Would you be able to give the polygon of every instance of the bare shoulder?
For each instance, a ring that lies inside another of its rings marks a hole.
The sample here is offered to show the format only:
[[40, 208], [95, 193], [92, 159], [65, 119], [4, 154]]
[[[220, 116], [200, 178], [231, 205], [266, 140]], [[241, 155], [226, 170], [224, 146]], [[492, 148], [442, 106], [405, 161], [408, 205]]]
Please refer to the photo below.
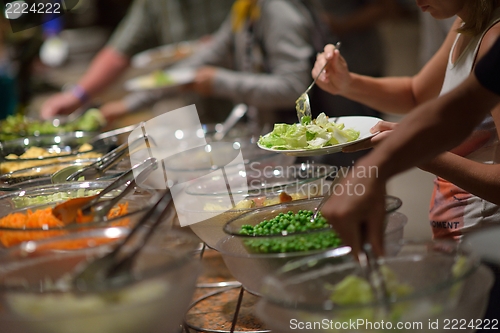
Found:
[[498, 22], [490, 28], [485, 34], [481, 42], [481, 44], [478, 53], [478, 58], [482, 57], [483, 55], [487, 53], [500, 36], [500, 22]]

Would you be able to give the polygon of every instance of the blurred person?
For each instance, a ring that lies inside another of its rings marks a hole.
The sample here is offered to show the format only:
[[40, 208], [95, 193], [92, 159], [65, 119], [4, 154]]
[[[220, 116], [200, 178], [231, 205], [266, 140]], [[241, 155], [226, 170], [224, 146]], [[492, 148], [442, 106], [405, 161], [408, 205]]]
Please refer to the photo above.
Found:
[[[366, 104], [381, 111], [389, 113], [408, 113], [415, 107], [440, 95], [446, 94], [466, 79], [472, 71], [477, 59], [481, 59], [500, 35], [500, 11], [498, 2], [487, 2], [480, 0], [455, 0], [451, 1], [431, 0], [419, 1], [419, 6], [436, 18], [441, 19], [457, 15], [457, 19], [440, 49], [416, 76], [410, 77], [400, 77], [374, 78], [349, 72], [347, 64], [338, 51], [331, 45], [326, 45], [324, 53], [319, 56], [312, 74], [316, 75], [325, 61], [329, 60], [326, 70], [317, 82], [325, 90]], [[483, 225], [500, 221], [500, 202], [498, 192], [500, 186], [497, 175], [499, 171], [496, 149], [498, 145], [498, 130], [500, 122], [500, 107], [495, 106], [465, 142], [451, 150], [420, 166], [424, 170], [437, 175], [434, 188], [429, 215], [430, 224], [435, 238], [459, 238], [463, 233]], [[335, 211], [333, 197], [325, 212], [334, 224], [340, 224], [330, 210]], [[382, 236], [372, 231], [369, 241], [377, 245], [377, 252], [381, 252], [380, 243], [373, 238]], [[356, 237], [357, 248], [361, 238], [352, 234], [353, 230], [348, 228], [350, 233], [347, 238]], [[376, 224], [367, 223], [368, 228], [377, 228]]]
[[[361, 239], [370, 240], [375, 249], [381, 249], [382, 245], [383, 224], [385, 207], [382, 199], [386, 192], [386, 184], [391, 177], [412, 167], [427, 163], [441, 152], [454, 147], [464, 140], [500, 101], [500, 39], [497, 40], [489, 52], [478, 62], [473, 75], [469, 75], [459, 86], [437, 98], [429, 100], [421, 104], [412, 111], [396, 126], [387, 126], [390, 124], [378, 124], [373, 130], [374, 132], [392, 127], [393, 131], [385, 131], [374, 137], [368, 142], [358, 145], [357, 149], [379, 143], [370, 153], [355, 165], [358, 170], [377, 167], [377, 174], [365, 174], [351, 173], [344, 179], [343, 184], [350, 183], [350, 188], [363, 187], [363, 193], [358, 195], [334, 195], [325, 206], [323, 213], [343, 235], [343, 241], [359, 249]], [[486, 262], [496, 275], [496, 281], [491, 291], [488, 308], [484, 318], [499, 319], [500, 309], [500, 265]], [[484, 175], [484, 182], [498, 182], [498, 171], [493, 171]], [[467, 177], [474, 170], [471, 165], [469, 170], [462, 170]], [[365, 233], [361, 233], [362, 225], [366, 226]]]
[[[162, 45], [194, 39], [208, 34], [215, 30], [216, 26], [209, 26], [228, 12], [233, 0], [223, 0], [211, 1], [208, 7], [205, 0], [135, 0], [126, 15], [112, 35], [109, 42], [96, 56], [85, 73], [72, 90], [63, 92], [50, 97], [43, 105], [40, 112], [41, 117], [47, 119], [59, 114], [67, 114], [86, 104], [114, 82], [129, 67], [132, 56], [142, 51]], [[204, 13], [193, 12], [188, 9], [197, 8], [204, 8]]]
[[[250, 106], [250, 123], [271, 124], [278, 122], [296, 122], [295, 101], [305, 90], [310, 81], [310, 74], [316, 52], [320, 51], [328, 37], [323, 24], [318, 17], [317, 8], [313, 1], [305, 0], [235, 0], [230, 14], [206, 46], [188, 58], [175, 64], [172, 68], [196, 68], [195, 82], [184, 87], [184, 92], [194, 92], [202, 96], [209, 96], [227, 99], [235, 103], [244, 103]], [[124, 99], [108, 104], [103, 107], [107, 114], [119, 115], [139, 109], [156, 101], [163, 96], [162, 92], [140, 92], [127, 95]]]

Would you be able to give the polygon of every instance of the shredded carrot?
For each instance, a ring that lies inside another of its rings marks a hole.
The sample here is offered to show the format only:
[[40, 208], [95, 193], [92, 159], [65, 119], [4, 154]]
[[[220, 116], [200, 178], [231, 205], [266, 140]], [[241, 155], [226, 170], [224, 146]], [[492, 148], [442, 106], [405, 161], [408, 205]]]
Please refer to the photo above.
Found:
[[[0, 231], [0, 241], [5, 247], [9, 247], [25, 241], [35, 240], [43, 238], [65, 235], [68, 231], [58, 230], [53, 230], [65, 227], [64, 223], [52, 214], [52, 208], [49, 208], [32, 211], [28, 209], [26, 213], [12, 213], [0, 219], [0, 228], [10, 228], [19, 230]], [[119, 217], [128, 213], [128, 203], [123, 204], [121, 202], [108, 213], [108, 219]], [[125, 226], [129, 225], [129, 218], [124, 218], [112, 224], [114, 226]], [[80, 219], [77, 217], [77, 222], [81, 224], [92, 221], [91, 217], [85, 216]], [[45, 229], [38, 231], [28, 231], [25, 229]], [[79, 216], [82, 214], [79, 211]]]

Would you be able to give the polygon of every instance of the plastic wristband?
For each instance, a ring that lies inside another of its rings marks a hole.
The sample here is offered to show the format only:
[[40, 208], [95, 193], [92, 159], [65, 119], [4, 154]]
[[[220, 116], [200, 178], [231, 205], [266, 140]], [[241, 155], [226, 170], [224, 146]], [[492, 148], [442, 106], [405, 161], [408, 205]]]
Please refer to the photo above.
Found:
[[90, 97], [86, 92], [80, 85], [77, 85], [72, 88], [71, 93], [83, 104], [87, 103], [90, 99]]

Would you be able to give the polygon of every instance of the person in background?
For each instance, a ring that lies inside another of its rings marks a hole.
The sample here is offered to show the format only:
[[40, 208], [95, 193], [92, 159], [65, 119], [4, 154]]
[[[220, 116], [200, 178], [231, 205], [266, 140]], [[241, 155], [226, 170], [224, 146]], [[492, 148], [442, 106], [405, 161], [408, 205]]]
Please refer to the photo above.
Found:
[[[323, 208], [322, 213], [342, 236], [343, 241], [358, 251], [361, 245], [362, 238], [368, 240], [379, 253], [381, 253], [385, 210], [383, 198], [386, 192], [387, 181], [392, 177], [412, 167], [427, 163], [438, 154], [454, 147], [464, 140], [500, 101], [500, 39], [497, 40], [489, 52], [478, 62], [472, 75], [467, 78], [456, 88], [439, 97], [421, 104], [412, 111], [391, 131], [385, 131], [374, 137], [368, 146], [379, 143], [369, 154], [358, 162], [355, 167], [358, 170], [377, 168], [377, 173], [369, 174], [350, 173], [343, 181], [343, 186], [349, 184], [350, 188], [362, 188], [364, 192], [357, 195], [340, 194], [332, 196]], [[486, 263], [495, 271], [496, 281], [491, 292], [486, 318], [499, 319], [500, 309], [500, 268], [498, 264]], [[375, 133], [385, 124], [381, 124], [373, 129]], [[498, 173], [491, 175], [498, 179]]]
[[[63, 92], [50, 97], [43, 105], [40, 112], [40, 116], [46, 119], [51, 118], [59, 114], [67, 114], [86, 104], [114, 82], [129, 67], [131, 57], [140, 52], [157, 46], [199, 38], [214, 31], [227, 13], [233, 0], [224, 0], [210, 1], [208, 5], [204, 0], [135, 0], [125, 17], [115, 31], [107, 45], [96, 55], [86, 72], [72, 90]], [[204, 12], [190, 11], [195, 8]]]
[[[303, 93], [310, 82], [309, 78], [316, 52], [321, 49], [326, 38], [325, 28], [317, 15], [316, 7], [311, 0], [236, 0], [230, 14], [214, 35], [210, 43], [190, 57], [174, 65], [173, 68], [196, 68], [195, 81], [184, 88], [184, 92], [194, 92], [202, 96], [209, 96], [227, 99], [235, 103], [246, 103], [249, 107], [249, 117], [252, 124], [271, 125], [277, 122], [296, 122], [295, 100]], [[128, 95], [114, 104], [115, 115], [133, 111], [156, 101], [162, 97], [161, 93], [140, 92]]]
[[[325, 47], [325, 52], [319, 56], [312, 74], [317, 75], [325, 62], [329, 61], [325, 72], [320, 77], [317, 84], [331, 93], [339, 94], [366, 104], [381, 111], [389, 113], [407, 113], [420, 104], [446, 93], [454, 88], [469, 76], [477, 60], [485, 54], [500, 34], [500, 9], [498, 2], [474, 0], [456, 0], [444, 2], [429, 0], [419, 4], [423, 10], [428, 12], [436, 18], [447, 18], [457, 14], [457, 19], [440, 49], [418, 74], [412, 77], [398, 77], [376, 78], [351, 73], [347, 68], [347, 64], [332, 44]], [[500, 198], [498, 194], [500, 183], [497, 176], [499, 169], [499, 157], [496, 153], [500, 123], [500, 108], [496, 106], [469, 138], [461, 145], [419, 167], [436, 175], [429, 216], [431, 228], [435, 238], [458, 238], [464, 233], [486, 224], [495, 223], [500, 220]]]

